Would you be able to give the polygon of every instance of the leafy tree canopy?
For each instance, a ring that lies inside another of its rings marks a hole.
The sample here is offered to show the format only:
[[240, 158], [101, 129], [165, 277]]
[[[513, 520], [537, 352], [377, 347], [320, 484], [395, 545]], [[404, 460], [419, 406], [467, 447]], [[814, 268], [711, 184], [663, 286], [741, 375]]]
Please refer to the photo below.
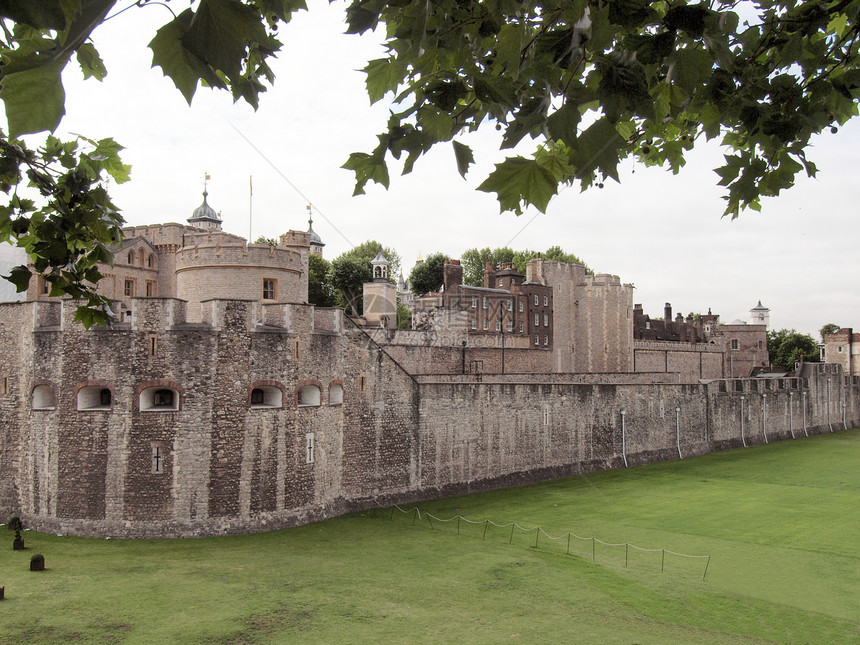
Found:
[[363, 284], [372, 280], [372, 272], [369, 262], [359, 258], [343, 255], [333, 260], [328, 276], [328, 281], [332, 288], [338, 291], [338, 305], [348, 309], [353, 316], [361, 315], [362, 309]]
[[349, 32], [363, 33], [381, 24], [386, 26], [388, 55], [366, 65], [367, 91], [373, 102], [391, 93], [397, 106], [372, 153], [354, 153], [345, 166], [357, 174], [356, 194], [371, 180], [388, 186], [388, 160], [406, 154], [403, 171], [410, 172], [417, 158], [438, 143], [450, 141], [461, 174], [465, 175], [474, 157], [461, 135], [490, 121], [502, 134], [502, 149], [511, 149], [528, 137], [539, 142], [531, 157], [513, 156], [498, 165], [479, 189], [497, 194], [502, 209], [519, 213], [529, 204], [543, 211], [561, 186], [577, 183], [583, 190], [610, 178], [619, 181], [618, 162], [629, 157], [647, 165], [662, 165], [677, 173], [696, 141], [716, 139], [726, 148], [725, 164], [716, 170], [727, 192], [725, 214], [736, 218], [742, 208], [760, 209], [760, 197], [776, 195], [793, 185], [798, 171], [814, 177], [817, 168], [805, 155], [811, 135], [836, 128], [857, 114], [860, 80], [857, 0], [808, 1], [762, 0], [752, 3], [722, 0], [712, 2], [631, 0], [543, 0], [486, 2], [445, 0], [429, 3], [419, 0], [355, 0], [348, 10]]
[[[860, 0], [760, 0], [755, 3], [646, 0], [496, 0], [354, 0], [347, 10], [348, 33], [360, 34], [384, 25], [388, 55], [365, 66], [370, 101], [393, 96], [393, 109], [375, 151], [352, 154], [344, 165], [356, 173], [356, 194], [370, 181], [389, 185], [389, 160], [404, 157], [403, 172], [410, 172], [418, 158], [437, 144], [451, 142], [458, 169], [465, 176], [474, 158], [462, 134], [490, 123], [501, 132], [503, 149], [512, 149], [528, 137], [538, 145], [531, 157], [513, 156], [498, 165], [479, 189], [497, 194], [502, 209], [519, 213], [530, 204], [543, 211], [562, 185], [578, 184], [584, 189], [618, 177], [618, 163], [626, 158], [679, 171], [695, 141], [716, 139], [726, 147], [725, 164], [716, 170], [727, 193], [725, 214], [736, 217], [743, 208], [760, 209], [760, 200], [792, 186], [799, 171], [814, 176], [816, 167], [805, 155], [813, 134], [833, 130], [857, 114], [860, 79], [857, 29]], [[88, 37], [112, 13], [145, 6], [148, 0], [5, 0], [0, 3], [0, 91], [9, 129], [0, 135], [0, 188], [8, 196], [0, 211], [0, 239], [26, 248], [37, 272], [46, 275], [53, 293], [86, 298], [90, 313], [78, 311], [85, 324], [109, 321], [107, 302], [96, 295], [93, 284], [100, 276], [95, 263], [111, 259], [109, 246], [119, 240], [122, 220], [103, 187], [104, 178], [126, 181], [130, 170], [118, 158], [120, 147], [111, 140], [62, 142], [49, 137], [35, 148], [19, 139], [22, 135], [54, 131], [64, 115], [63, 69], [74, 57], [86, 77], [102, 79], [108, 70]], [[279, 50], [278, 27], [304, 6], [304, 0], [198, 0], [159, 29], [150, 43], [154, 61], [190, 103], [199, 85], [227, 90], [254, 107], [274, 77], [268, 61]], [[10, 276], [20, 289], [26, 287], [27, 269], [23, 266]], [[27, 182], [32, 198], [17, 189]]]
[[349, 310], [354, 317], [362, 314], [363, 284], [372, 280], [371, 262], [381, 250], [383, 255], [389, 263], [388, 274], [388, 280], [393, 283], [395, 274], [399, 269], [401, 260], [397, 252], [374, 240], [369, 240], [343, 253], [331, 263], [331, 268], [328, 274], [328, 282], [336, 293], [336, 305]]
[[448, 256], [442, 253], [432, 253], [421, 263], [416, 265], [412, 270], [409, 277], [411, 289], [416, 296], [423, 296], [429, 292], [437, 291], [442, 287], [444, 280], [444, 264]]
[[820, 357], [817, 343], [810, 335], [798, 333], [795, 329], [767, 330], [767, 344], [770, 363], [775, 366], [788, 370], [794, 369], [795, 363], [799, 361], [810, 362], [818, 362]]
[[540, 257], [543, 259], [580, 264], [586, 267], [586, 273], [593, 274], [592, 270], [580, 259], [576, 255], [565, 252], [560, 246], [553, 246], [541, 253], [527, 249], [518, 252], [506, 247], [494, 249], [487, 248], [481, 249], [474, 248], [466, 250], [461, 256], [461, 262], [464, 268], [464, 283], [469, 285], [478, 286], [482, 285], [487, 262], [494, 268], [498, 268], [502, 263], [512, 263], [518, 272], [525, 275], [528, 262], [532, 259]]
[[819, 330], [821, 341], [824, 342], [824, 338], [826, 334], [832, 334], [836, 332], [840, 329], [839, 325], [832, 323], [827, 323]]
[[319, 307], [332, 307], [336, 306], [336, 291], [330, 281], [331, 264], [319, 255], [314, 254], [310, 254], [308, 260], [308, 302]]
[[276, 238], [266, 237], [261, 235], [253, 242], [256, 244], [267, 244], [274, 247], [277, 247], [279, 243]]
[[389, 247], [385, 247], [380, 243], [375, 240], [368, 240], [341, 254], [341, 258], [346, 257], [364, 260], [368, 263], [368, 268], [372, 261], [381, 250], [384, 257], [389, 262], [388, 273], [389, 281], [394, 282], [395, 276], [399, 274], [401, 263], [401, 259], [398, 253], [393, 249]]

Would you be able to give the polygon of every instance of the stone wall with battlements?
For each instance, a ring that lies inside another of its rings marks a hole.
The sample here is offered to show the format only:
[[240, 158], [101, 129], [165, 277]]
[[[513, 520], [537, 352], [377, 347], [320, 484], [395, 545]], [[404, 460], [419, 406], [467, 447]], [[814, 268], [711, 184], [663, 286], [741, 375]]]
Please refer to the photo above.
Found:
[[[7, 349], [0, 385], [0, 513], [21, 515], [25, 524], [39, 530], [78, 535], [130, 537], [202, 536], [259, 531], [300, 524], [379, 504], [507, 486], [598, 469], [626, 466], [843, 429], [860, 424], [860, 377], [845, 377], [839, 365], [803, 365], [795, 378], [721, 379], [696, 384], [667, 382], [678, 374], [488, 374], [456, 375], [451, 348], [424, 348], [446, 353], [450, 374], [415, 376], [382, 345], [340, 313], [299, 304], [213, 299], [202, 301], [200, 321], [189, 321], [185, 302], [169, 298], [134, 299], [135, 317], [117, 328], [84, 330], [74, 319], [75, 302], [26, 302], [0, 305], [0, 340]], [[467, 363], [482, 352], [500, 353], [495, 349], [467, 347]], [[553, 357], [553, 350], [529, 351], [529, 356]], [[514, 349], [505, 361], [516, 361]]]
[[622, 284], [619, 277], [607, 274], [588, 275], [584, 266], [559, 262], [536, 259], [527, 264], [527, 279], [553, 288], [554, 325], [553, 372], [633, 372], [633, 353], [632, 284]]

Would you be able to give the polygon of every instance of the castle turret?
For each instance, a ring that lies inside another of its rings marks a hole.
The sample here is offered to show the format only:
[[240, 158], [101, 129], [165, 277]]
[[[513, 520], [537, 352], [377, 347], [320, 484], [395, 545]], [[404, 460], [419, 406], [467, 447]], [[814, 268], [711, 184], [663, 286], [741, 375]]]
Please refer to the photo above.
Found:
[[751, 309], [750, 312], [751, 324], [762, 324], [768, 327], [769, 323], [769, 309], [763, 305], [759, 299], [757, 306]]
[[383, 254], [381, 248], [375, 257], [371, 262], [373, 279], [375, 281], [388, 282], [388, 271], [389, 263]]
[[[222, 220], [219, 215], [207, 202], [208, 193], [205, 185], [204, 187], [203, 196], [203, 203], [193, 211], [192, 215], [187, 221], [192, 226], [206, 230], [212, 230], [221, 231]], [[208, 182], [208, 174], [206, 178]]]

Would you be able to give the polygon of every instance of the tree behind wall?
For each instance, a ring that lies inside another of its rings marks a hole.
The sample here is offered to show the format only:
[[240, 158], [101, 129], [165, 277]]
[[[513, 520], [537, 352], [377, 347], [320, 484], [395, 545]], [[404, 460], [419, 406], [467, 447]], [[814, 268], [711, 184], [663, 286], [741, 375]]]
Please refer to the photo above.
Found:
[[334, 307], [337, 303], [336, 297], [337, 293], [330, 281], [331, 264], [323, 258], [315, 254], [310, 254], [308, 259], [309, 261], [308, 276], [308, 302], [319, 307]]
[[432, 253], [421, 263], [416, 265], [412, 270], [409, 277], [411, 290], [416, 296], [420, 297], [425, 295], [429, 292], [439, 291], [444, 283], [444, 265], [448, 256], [442, 253]]
[[810, 335], [800, 333], [792, 329], [767, 330], [767, 343], [770, 362], [773, 366], [787, 370], [793, 370], [796, 362], [800, 361], [809, 362], [817, 362], [819, 358], [818, 345]]

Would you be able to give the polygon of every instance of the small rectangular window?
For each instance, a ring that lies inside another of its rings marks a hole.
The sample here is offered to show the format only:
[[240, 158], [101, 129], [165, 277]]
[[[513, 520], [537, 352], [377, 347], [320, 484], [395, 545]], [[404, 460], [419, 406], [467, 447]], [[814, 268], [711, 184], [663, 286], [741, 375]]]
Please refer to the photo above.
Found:
[[157, 337], [154, 333], [149, 336], [149, 357], [157, 357]]
[[544, 322], [544, 326], [549, 326], [549, 319], [548, 314], [544, 314], [543, 318]]
[[156, 283], [153, 281], [146, 281], [146, 296], [151, 297], [156, 296]]
[[482, 302], [482, 308], [484, 309], [488, 309], [488, 299], [487, 297], [483, 297]]
[[539, 321], [539, 315], [540, 314], [536, 313], [534, 315], [534, 324], [536, 327], [539, 326], [540, 322]]
[[478, 300], [476, 296], [472, 296], [471, 301], [471, 307], [474, 308], [472, 309], [477, 308], [477, 300]]
[[507, 300], [507, 304], [506, 305], [507, 311], [512, 311], [513, 306], [512, 301], [513, 300]]
[[305, 435], [306, 441], [306, 463], [310, 464], [314, 462], [314, 433], [309, 433]]
[[276, 300], [276, 290], [277, 280], [270, 278], [263, 278], [262, 295], [262, 300]]
[[504, 284], [502, 279], [498, 279], [497, 284], [498, 287], [503, 287], [503, 283]]
[[535, 341], [534, 343], [537, 347], [540, 343], [540, 337], [537, 333], [535, 336]]
[[474, 319], [474, 317], [471, 321], [471, 329], [476, 330], [477, 328], [477, 319]]
[[548, 297], [546, 294], [543, 299], [543, 302], [544, 306], [548, 306]]
[[734, 350], [738, 350], [739, 348], [739, 341], [736, 339], [732, 339], [731, 342], [731, 349]]
[[838, 346], [837, 349], [838, 352], [841, 353], [843, 352], [843, 348], [842, 346]]
[[521, 322], [519, 324], [519, 332], [522, 333], [524, 332], [524, 324], [525, 323]]
[[488, 320], [486, 319], [483, 320], [483, 324], [482, 326], [483, 330], [488, 330]]
[[536, 293], [534, 296], [534, 305], [537, 306], [539, 305], [539, 297]]
[[127, 297], [133, 297], [135, 294], [134, 284], [134, 280], [127, 278], [124, 282], [124, 295]]
[[40, 278], [42, 286], [42, 294], [47, 296], [50, 292], [51, 286], [49, 282], [43, 278]]
[[301, 356], [301, 347], [300, 340], [296, 339], [294, 343], [294, 358], [296, 361], [300, 360]]
[[524, 302], [525, 301], [521, 300], [519, 302], [519, 312], [523, 312], [524, 310]]
[[544, 335], [544, 346], [548, 346], [548, 335]]
[[513, 331], [513, 322], [511, 321], [507, 321], [506, 326], [506, 330], [509, 332]]
[[501, 321], [499, 320], [498, 319], [495, 323], [495, 330], [497, 331], [501, 331]]

